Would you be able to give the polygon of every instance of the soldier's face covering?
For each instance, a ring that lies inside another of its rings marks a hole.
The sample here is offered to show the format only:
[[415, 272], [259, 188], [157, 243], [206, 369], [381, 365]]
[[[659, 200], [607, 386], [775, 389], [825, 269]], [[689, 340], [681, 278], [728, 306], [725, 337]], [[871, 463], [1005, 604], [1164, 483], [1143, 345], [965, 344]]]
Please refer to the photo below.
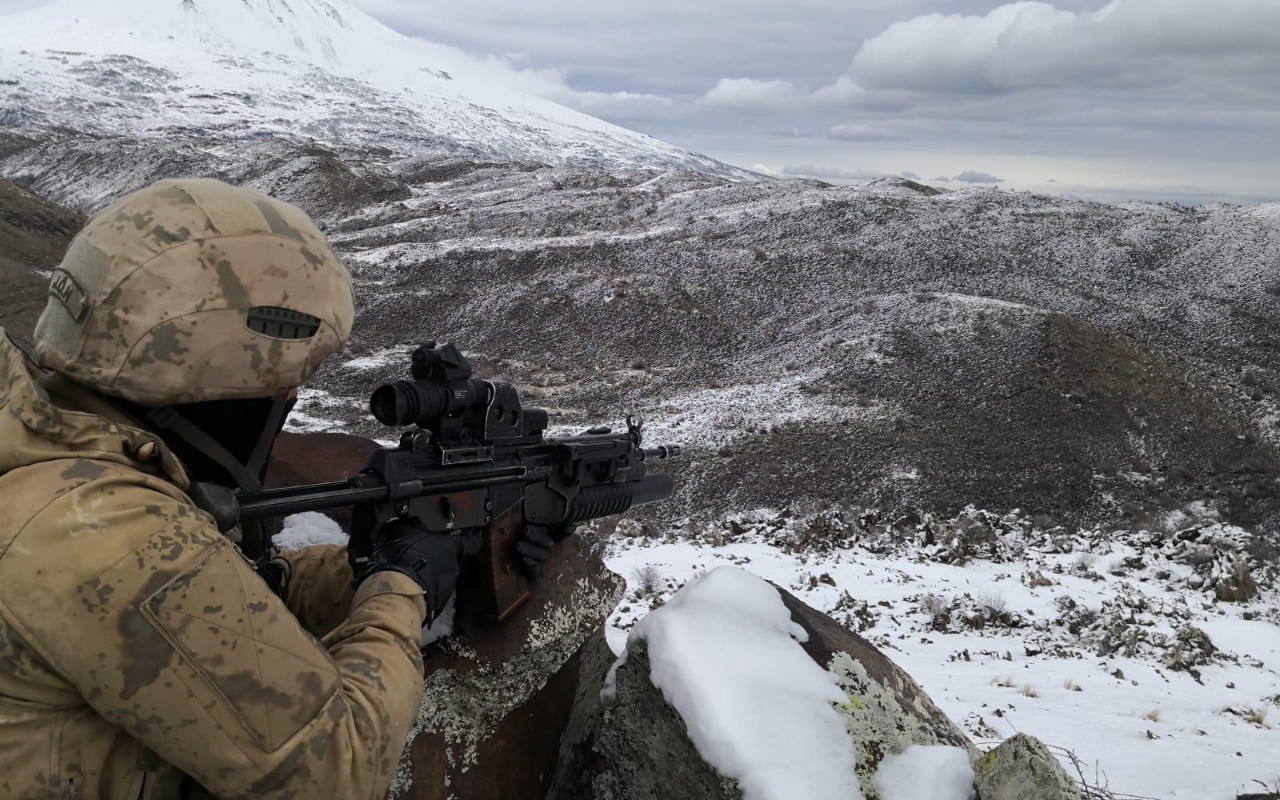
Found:
[[[287, 412], [277, 422], [270, 419], [274, 398], [265, 399], [228, 400], [172, 406], [174, 410], [215, 439], [242, 464], [247, 463], [264, 434], [274, 440], [282, 428]], [[207, 480], [224, 485], [236, 485], [222, 468], [202, 453], [195, 449], [194, 454], [198, 459], [189, 460], [186, 452], [177, 453], [187, 466], [196, 473], [192, 477], [197, 480]], [[215, 470], [210, 474], [201, 476], [200, 471], [209, 471], [210, 466]], [[288, 409], [292, 408], [295, 400], [289, 402]], [[197, 468], [200, 458], [204, 462]]]
[[[171, 410], [203, 432], [229, 453], [241, 465], [247, 464], [266, 439], [267, 451], [282, 428], [288, 413], [296, 402], [296, 390], [287, 397], [283, 414], [277, 417], [273, 414], [276, 398], [213, 401], [169, 406]], [[213, 483], [234, 488], [240, 484], [226, 468], [204, 450], [174, 431], [159, 430], [166, 444], [183, 463], [193, 481]], [[255, 476], [261, 481], [266, 471], [265, 459]]]

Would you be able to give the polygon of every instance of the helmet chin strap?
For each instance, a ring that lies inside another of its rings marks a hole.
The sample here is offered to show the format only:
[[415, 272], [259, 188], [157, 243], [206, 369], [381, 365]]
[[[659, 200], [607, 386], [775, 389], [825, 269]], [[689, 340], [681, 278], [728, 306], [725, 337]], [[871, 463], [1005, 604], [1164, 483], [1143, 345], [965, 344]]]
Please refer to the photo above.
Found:
[[256, 491], [261, 489], [267, 463], [273, 444], [293, 403], [289, 394], [275, 397], [258, 439], [247, 462], [243, 463], [212, 436], [168, 406], [146, 410], [147, 420], [159, 431], [164, 431], [184, 441], [224, 469], [242, 491]]

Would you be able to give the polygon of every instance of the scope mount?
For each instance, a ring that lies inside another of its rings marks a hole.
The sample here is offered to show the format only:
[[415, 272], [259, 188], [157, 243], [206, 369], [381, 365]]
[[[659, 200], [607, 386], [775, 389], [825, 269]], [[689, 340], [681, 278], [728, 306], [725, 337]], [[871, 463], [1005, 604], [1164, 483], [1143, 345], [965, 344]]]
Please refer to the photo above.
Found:
[[413, 425], [427, 433], [440, 450], [443, 463], [462, 463], [493, 459], [493, 442], [540, 435], [547, 426], [547, 412], [541, 409], [523, 409], [516, 389], [511, 383], [476, 379], [470, 363], [452, 343], [425, 342], [413, 352], [411, 359], [412, 381], [400, 381], [380, 387], [371, 396], [370, 408], [376, 419], [388, 425]]

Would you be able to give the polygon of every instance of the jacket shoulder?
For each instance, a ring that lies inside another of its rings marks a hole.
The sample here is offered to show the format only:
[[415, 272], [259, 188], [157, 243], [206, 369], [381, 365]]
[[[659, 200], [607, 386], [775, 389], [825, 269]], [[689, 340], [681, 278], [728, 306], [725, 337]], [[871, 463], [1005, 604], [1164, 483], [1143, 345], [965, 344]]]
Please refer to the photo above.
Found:
[[42, 462], [0, 475], [0, 493], [7, 501], [0, 508], [0, 598], [18, 596], [26, 598], [61, 594], [64, 598], [127, 556], [136, 554], [140, 562], [150, 561], [149, 551], [156, 551], [160, 563], [184, 561], [222, 540], [209, 515], [195, 507], [184, 493], [162, 479], [122, 464], [83, 458], [67, 458]]

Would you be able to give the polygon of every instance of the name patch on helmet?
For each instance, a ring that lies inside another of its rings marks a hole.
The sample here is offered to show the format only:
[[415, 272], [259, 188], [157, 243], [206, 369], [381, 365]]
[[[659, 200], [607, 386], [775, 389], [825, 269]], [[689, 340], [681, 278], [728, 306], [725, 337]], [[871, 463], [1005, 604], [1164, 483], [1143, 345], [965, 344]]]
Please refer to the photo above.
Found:
[[90, 302], [86, 293], [73, 276], [65, 270], [58, 268], [53, 271], [49, 287], [49, 295], [56, 300], [64, 307], [75, 323], [79, 324], [84, 321], [90, 309]]

